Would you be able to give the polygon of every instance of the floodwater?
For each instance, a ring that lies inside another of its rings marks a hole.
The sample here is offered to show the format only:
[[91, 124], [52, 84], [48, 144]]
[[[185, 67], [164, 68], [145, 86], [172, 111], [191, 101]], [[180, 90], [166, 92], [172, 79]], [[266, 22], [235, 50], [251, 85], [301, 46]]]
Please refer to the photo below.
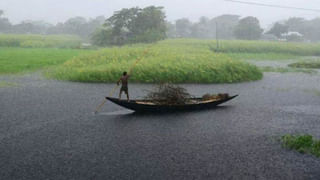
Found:
[[[287, 133], [302, 134], [308, 133], [320, 139], [320, 74], [313, 75], [298, 73], [265, 73], [263, 80], [236, 84], [202, 85], [192, 84], [184, 85], [192, 95], [200, 96], [206, 93], [220, 93], [239, 94], [238, 97], [216, 109], [193, 112], [156, 114], [137, 114], [107, 102], [98, 114], [92, 113], [114, 86], [113, 84], [93, 84], [62, 82], [44, 79], [37, 74], [21, 76], [1, 76], [0, 81], [13, 82], [16, 86], [0, 87], [0, 179], [320, 179], [320, 159], [310, 155], [305, 155], [282, 148], [278, 138]], [[131, 98], [141, 98], [153, 85], [139, 84], [129, 84]]]

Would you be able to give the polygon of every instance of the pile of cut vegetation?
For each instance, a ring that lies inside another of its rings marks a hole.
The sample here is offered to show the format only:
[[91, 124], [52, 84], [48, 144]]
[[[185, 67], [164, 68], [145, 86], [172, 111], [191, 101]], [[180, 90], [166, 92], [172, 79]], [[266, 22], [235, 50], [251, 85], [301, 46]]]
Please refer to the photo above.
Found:
[[194, 96], [189, 93], [186, 89], [180, 86], [167, 83], [163, 83], [165, 84], [160, 84], [156, 86], [153, 91], [150, 91], [145, 98], [155, 104], [160, 105], [180, 105], [196, 103], [203, 102], [211, 101], [215, 101], [223, 99], [227, 99], [229, 96], [229, 94], [210, 94], [208, 93], [202, 96], [202, 98], [194, 98]]
[[222, 94], [210, 94], [208, 93], [204, 95], [203, 94], [202, 99], [203, 101], [214, 100], [226, 99], [229, 98], [229, 94], [226, 93]]
[[171, 105], [175, 104], [174, 105], [178, 104], [181, 105], [186, 104], [190, 102], [190, 98], [192, 98], [192, 95], [189, 94], [185, 88], [175, 85], [166, 83], [165, 84], [161, 84], [156, 87], [153, 91], [149, 92], [147, 96], [146, 95], [146, 99], [151, 100], [153, 103], [161, 105], [164, 104]]

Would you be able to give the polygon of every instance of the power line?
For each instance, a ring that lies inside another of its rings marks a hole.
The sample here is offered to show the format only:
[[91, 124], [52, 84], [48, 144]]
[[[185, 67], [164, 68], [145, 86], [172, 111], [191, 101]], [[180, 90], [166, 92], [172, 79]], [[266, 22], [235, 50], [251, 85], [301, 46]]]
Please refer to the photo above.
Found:
[[276, 5], [270, 4], [258, 3], [245, 1], [231, 0], [224, 0], [227, 1], [234, 3], [238, 3], [250, 5], [260, 6], [271, 7], [277, 8], [288, 9], [300, 10], [307, 11], [320, 12], [320, 9], [312, 9], [306, 8], [292, 7], [288, 6]]

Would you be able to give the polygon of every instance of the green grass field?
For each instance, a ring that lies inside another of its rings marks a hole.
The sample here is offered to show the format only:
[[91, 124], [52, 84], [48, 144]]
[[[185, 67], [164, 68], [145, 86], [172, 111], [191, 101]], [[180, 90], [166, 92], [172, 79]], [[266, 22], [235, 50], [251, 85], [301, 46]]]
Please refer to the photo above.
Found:
[[320, 54], [320, 43], [294, 43], [282, 42], [260, 41], [247, 41], [234, 40], [230, 40], [226, 41], [221, 41], [220, 43], [220, 47], [218, 50], [213, 42], [210, 46], [213, 51], [217, 52], [232, 53], [243, 53], [248, 54], [246, 53], [257, 54], [275, 54], [303, 56], [319, 56]]
[[41, 48], [16, 48], [0, 47], [0, 74], [8, 74], [24, 72], [28, 72], [36, 70], [50, 66], [60, 64], [77, 55], [88, 52], [88, 50], [68, 49]]
[[[261, 70], [265, 72], [301, 72], [314, 73], [310, 70], [305, 70], [298, 68], [274, 68], [266, 67], [260, 69], [253, 65], [247, 63], [241, 60], [277, 60], [300, 59], [306, 56], [312, 56], [320, 54], [320, 48], [319, 44], [306, 43], [290, 43], [255, 41], [220, 41], [220, 50], [215, 49], [216, 41], [212, 40], [180, 39], [171, 39], [162, 41], [156, 44], [151, 46], [151, 50], [133, 70], [133, 75], [131, 81], [149, 83], [161, 82], [184, 83], [227, 83], [257, 80], [262, 78]], [[0, 74], [27, 72], [45, 68], [49, 68], [47, 76], [62, 80], [86, 82], [114, 82], [120, 75], [124, 71], [128, 71], [138, 57], [142, 57], [143, 51], [150, 45], [142, 44], [137, 44], [120, 47], [111, 47], [98, 50], [85, 50], [65, 48], [34, 48], [38, 46], [51, 47], [59, 45], [69, 47], [68, 43], [78, 41], [77, 37], [71, 36], [9, 35], [0, 35]], [[27, 46], [22, 44], [29, 41], [31, 42], [41, 41], [52, 45], [32, 45], [28, 48], [12, 47], [10, 46]]]
[[[158, 43], [152, 46], [148, 54], [135, 66], [131, 80], [132, 82], [155, 83], [163, 82], [180, 83], [227, 83], [257, 80], [262, 78], [262, 74], [256, 66], [234, 59], [223, 53], [215, 53], [210, 50], [208, 46], [208, 41], [198, 41], [191, 43], [178, 40], [166, 40]], [[148, 45], [139, 44], [131, 46], [126, 46], [119, 48], [106, 48], [90, 54], [79, 56], [68, 61], [51, 71], [51, 76], [58, 79], [63, 80], [86, 82], [115, 82], [124, 71], [129, 71], [137, 58], [141, 57]]]
[[273, 61], [290, 60], [298, 59], [302, 56], [292, 55], [294, 54], [275, 53], [236, 53], [228, 52], [224, 54], [227, 54], [229, 57], [242, 60], [251, 60], [258, 61], [260, 60], [265, 61]]
[[11, 34], [0, 34], [0, 47], [12, 47], [33, 48], [79, 48], [82, 41], [79, 37], [71, 35], [33, 35]]

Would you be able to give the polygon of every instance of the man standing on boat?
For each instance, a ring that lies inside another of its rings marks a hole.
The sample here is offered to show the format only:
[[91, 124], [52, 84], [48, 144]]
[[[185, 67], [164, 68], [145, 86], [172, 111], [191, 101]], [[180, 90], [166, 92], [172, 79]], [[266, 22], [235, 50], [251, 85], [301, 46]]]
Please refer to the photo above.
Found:
[[121, 96], [123, 91], [125, 92], [127, 96], [127, 100], [129, 101], [128, 86], [128, 80], [130, 76], [126, 73], [128, 72], [123, 72], [123, 74], [121, 78], [117, 81], [117, 86], [118, 84], [119, 86], [120, 80], [122, 85], [119, 93], [119, 99], [121, 99]]

